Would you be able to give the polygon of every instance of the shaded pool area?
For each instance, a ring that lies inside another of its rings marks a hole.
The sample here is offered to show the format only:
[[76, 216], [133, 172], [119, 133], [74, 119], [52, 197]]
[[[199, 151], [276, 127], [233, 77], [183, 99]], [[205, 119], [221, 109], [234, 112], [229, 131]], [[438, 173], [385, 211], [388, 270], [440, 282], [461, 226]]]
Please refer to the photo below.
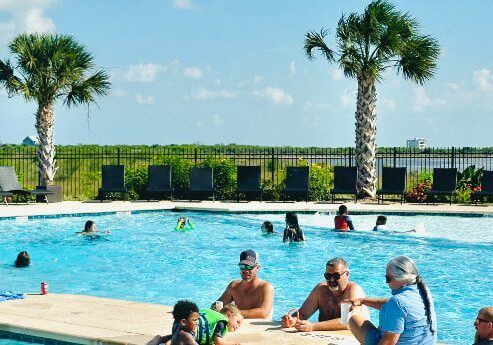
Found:
[[[478, 309], [492, 301], [493, 297], [489, 284], [493, 279], [491, 251], [493, 247], [493, 217], [411, 216], [389, 216], [388, 225], [397, 230], [411, 229], [421, 223], [427, 231], [421, 234], [378, 234], [370, 231], [377, 215], [357, 215], [352, 217], [358, 231], [350, 234], [342, 234], [331, 231], [333, 214], [300, 214], [300, 222], [308, 240], [306, 244], [282, 245], [283, 214], [222, 214], [202, 212], [152, 212], [148, 213], [93, 216], [100, 231], [107, 229], [113, 231], [109, 237], [92, 240], [75, 236], [75, 231], [80, 231], [87, 218], [73, 217], [46, 219], [1, 220], [0, 255], [0, 290], [29, 291], [39, 292], [40, 281], [47, 281], [51, 292], [81, 294], [171, 305], [181, 298], [193, 299], [202, 307], [207, 306], [221, 294], [229, 281], [239, 276], [237, 265], [239, 252], [247, 248], [259, 251], [262, 264], [261, 277], [272, 282], [276, 289], [274, 318], [278, 318], [291, 307], [298, 307], [316, 283], [322, 280], [325, 262], [331, 257], [342, 256], [351, 264], [351, 278], [361, 284], [369, 296], [389, 296], [390, 292], [385, 283], [385, 265], [390, 258], [399, 255], [407, 255], [415, 259], [435, 298], [439, 325], [439, 341], [457, 344], [472, 342], [474, 330], [472, 325]], [[25, 269], [14, 269], [11, 264], [20, 250], [26, 250], [31, 254], [32, 266]], [[185, 233], [174, 231], [178, 216], [189, 216], [195, 225], [195, 230]], [[259, 227], [264, 220], [272, 220], [277, 233], [272, 236], [261, 236]], [[377, 321], [377, 313], [372, 313], [372, 320]]]

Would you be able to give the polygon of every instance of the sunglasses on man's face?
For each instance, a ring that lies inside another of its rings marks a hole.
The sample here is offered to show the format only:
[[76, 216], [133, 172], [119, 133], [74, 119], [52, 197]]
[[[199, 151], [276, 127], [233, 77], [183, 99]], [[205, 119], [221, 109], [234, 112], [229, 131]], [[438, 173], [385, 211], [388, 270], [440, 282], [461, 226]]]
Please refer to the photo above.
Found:
[[387, 284], [391, 282], [391, 277], [388, 275], [385, 276], [386, 282]]
[[331, 274], [332, 273], [325, 272], [324, 275], [325, 279], [328, 281], [332, 279], [336, 281], [340, 279], [343, 274], [348, 273], [348, 271], [345, 271], [341, 273], [336, 272]]
[[240, 264], [238, 265], [240, 270], [246, 270], [250, 271], [254, 269], [257, 266], [253, 266], [246, 264]]
[[486, 320], [478, 317], [476, 319], [477, 324], [478, 323], [492, 323], [493, 325], [493, 321]]

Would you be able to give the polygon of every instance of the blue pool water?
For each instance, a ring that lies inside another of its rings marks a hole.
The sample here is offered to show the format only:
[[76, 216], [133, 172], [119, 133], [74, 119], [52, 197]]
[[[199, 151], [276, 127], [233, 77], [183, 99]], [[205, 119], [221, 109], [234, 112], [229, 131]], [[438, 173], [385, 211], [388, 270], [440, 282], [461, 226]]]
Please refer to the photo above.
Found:
[[[74, 217], [26, 220], [0, 220], [0, 290], [31, 291], [38, 292], [41, 281], [49, 282], [49, 292], [83, 294], [173, 305], [178, 299], [187, 298], [195, 301], [203, 308], [219, 297], [229, 281], [239, 277], [237, 266], [239, 252], [251, 247], [260, 253], [262, 265], [260, 276], [275, 284], [275, 304], [274, 315], [277, 319], [291, 307], [299, 307], [314, 286], [323, 279], [324, 265], [330, 257], [342, 256], [351, 264], [351, 278], [361, 284], [369, 296], [389, 296], [390, 292], [385, 282], [385, 265], [390, 258], [399, 255], [407, 255], [415, 259], [434, 296], [439, 322], [439, 340], [450, 344], [469, 344], [473, 338], [473, 323], [478, 309], [493, 302], [491, 283], [493, 279], [493, 217], [409, 216], [389, 216], [388, 226], [398, 229], [409, 229], [421, 224], [427, 229], [423, 234], [377, 234], [370, 231], [377, 215], [357, 215], [352, 217], [358, 231], [350, 234], [342, 234], [327, 230], [332, 226], [333, 215], [299, 214], [300, 222], [307, 238], [306, 244], [286, 245], [282, 244], [283, 214], [232, 214], [154, 212], [150, 213], [94, 216], [99, 231], [107, 229], [113, 232], [107, 239], [91, 240], [75, 236], [75, 231], [80, 231], [87, 218]], [[197, 229], [187, 233], [176, 232], [174, 228], [178, 216], [189, 216], [193, 221]], [[32, 259], [31, 267], [24, 269], [13, 268], [12, 263], [20, 250], [28, 250]], [[273, 221], [277, 235], [265, 237], [261, 235], [259, 228], [264, 219]], [[376, 323], [379, 317], [373, 312], [372, 319]]]

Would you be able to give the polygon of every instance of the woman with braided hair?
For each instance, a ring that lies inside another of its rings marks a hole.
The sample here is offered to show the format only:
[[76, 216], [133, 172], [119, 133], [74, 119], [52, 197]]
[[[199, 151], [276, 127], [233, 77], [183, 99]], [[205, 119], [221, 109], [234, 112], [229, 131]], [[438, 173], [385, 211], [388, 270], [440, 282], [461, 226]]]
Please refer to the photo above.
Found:
[[437, 331], [436, 318], [432, 296], [423, 279], [419, 274], [416, 265], [413, 260], [405, 256], [399, 256], [389, 261], [386, 270], [386, 281], [392, 291], [392, 298], [359, 298], [342, 301], [356, 306], [365, 305], [379, 310], [379, 327], [374, 326], [371, 322], [355, 315], [349, 320], [349, 327], [361, 344], [370, 345], [432, 345], [437, 343]]

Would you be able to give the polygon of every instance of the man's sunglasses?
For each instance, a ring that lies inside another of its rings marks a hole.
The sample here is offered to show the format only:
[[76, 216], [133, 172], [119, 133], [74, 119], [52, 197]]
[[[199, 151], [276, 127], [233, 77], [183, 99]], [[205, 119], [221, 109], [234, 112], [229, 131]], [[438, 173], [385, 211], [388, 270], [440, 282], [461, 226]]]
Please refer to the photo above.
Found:
[[386, 282], [387, 284], [391, 282], [391, 277], [388, 275], [385, 276]]
[[257, 266], [253, 266], [246, 264], [238, 264], [240, 270], [246, 270], [250, 271], [254, 269]]
[[343, 274], [349, 273], [347, 272], [349, 271], [345, 271], [341, 273], [335, 272], [337, 273], [329, 273], [325, 272], [324, 275], [325, 279], [328, 281], [332, 279], [335, 281], [339, 280]]
[[493, 321], [486, 320], [478, 317], [476, 319], [477, 324], [478, 323], [483, 323], [481, 322], [486, 323], [493, 323]]

